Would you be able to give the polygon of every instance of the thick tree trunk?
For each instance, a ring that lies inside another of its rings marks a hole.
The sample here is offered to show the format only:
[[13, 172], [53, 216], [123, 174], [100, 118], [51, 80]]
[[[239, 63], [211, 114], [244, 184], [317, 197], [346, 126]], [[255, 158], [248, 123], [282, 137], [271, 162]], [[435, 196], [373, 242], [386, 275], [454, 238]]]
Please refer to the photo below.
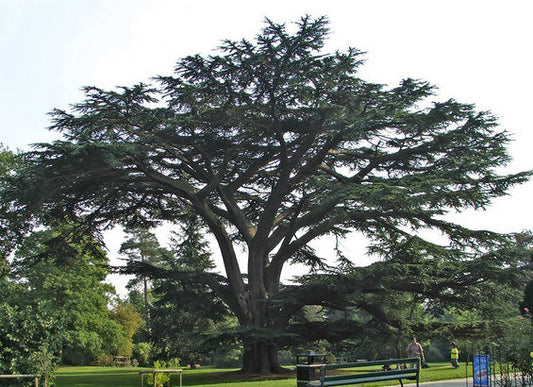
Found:
[[282, 371], [278, 361], [278, 353], [277, 355], [278, 348], [276, 344], [256, 343], [248, 345], [245, 344], [245, 349], [243, 355], [243, 372], [251, 374], [261, 374], [278, 373]]
[[250, 246], [248, 273], [248, 300], [249, 314], [250, 318], [247, 322], [241, 321], [242, 326], [254, 327], [251, 336], [244, 338], [243, 369], [243, 373], [262, 374], [277, 373], [282, 371], [278, 359], [278, 346], [273, 339], [264, 336], [268, 330], [274, 328], [275, 320], [270, 314], [272, 312], [270, 308], [270, 297], [272, 297], [276, 287], [272, 285], [272, 279], [268, 275], [268, 262], [267, 258], [268, 254], [264, 248], [266, 241], [255, 246]]

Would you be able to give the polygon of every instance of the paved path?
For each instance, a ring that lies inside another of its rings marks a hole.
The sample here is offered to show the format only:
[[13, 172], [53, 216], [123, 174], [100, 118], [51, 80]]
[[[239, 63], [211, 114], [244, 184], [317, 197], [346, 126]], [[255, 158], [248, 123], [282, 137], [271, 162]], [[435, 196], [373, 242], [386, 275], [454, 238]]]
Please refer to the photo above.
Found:
[[[450, 380], [442, 381], [428, 382], [420, 383], [420, 386], [443, 387], [472, 387], [473, 383], [472, 378], [468, 378], [468, 379], [463, 378], [463, 379]], [[416, 386], [416, 384], [404, 384], [404, 387], [408, 387]]]

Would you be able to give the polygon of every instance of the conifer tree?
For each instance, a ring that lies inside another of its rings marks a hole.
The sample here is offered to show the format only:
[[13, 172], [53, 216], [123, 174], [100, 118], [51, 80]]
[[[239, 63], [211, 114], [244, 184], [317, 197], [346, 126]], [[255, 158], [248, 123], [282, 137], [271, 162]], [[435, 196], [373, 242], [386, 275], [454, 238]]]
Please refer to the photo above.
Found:
[[[354, 305], [384, 323], [395, 324], [394, 319], [372, 301], [386, 291], [408, 292], [418, 299], [439, 299], [452, 302], [470, 294], [465, 290], [497, 277], [503, 281], [517, 265], [490, 251], [501, 251], [510, 238], [487, 231], [469, 230], [445, 216], [467, 208], [484, 209], [494, 198], [505, 195], [511, 186], [527, 180], [529, 173], [506, 174], [508, 132], [499, 129], [493, 114], [454, 100], [435, 101], [434, 87], [423, 80], [406, 79], [393, 88], [367, 82], [356, 75], [364, 59], [359, 51], [350, 47], [345, 52], [325, 53], [323, 49], [328, 32], [327, 18], [303, 17], [294, 32], [269, 20], [255, 40], [226, 41], [213, 56], [192, 55], [177, 62], [174, 75], [156, 78], [154, 86], [140, 84], [108, 91], [95, 87], [85, 87], [85, 100], [72, 106], [70, 111], [54, 110], [52, 129], [61, 132], [62, 140], [41, 145], [25, 155], [26, 167], [4, 192], [4, 213], [27, 220], [33, 213], [57, 218], [73, 212], [92, 224], [139, 226], [165, 221], [179, 223], [187, 210], [195, 213], [213, 236], [223, 262], [224, 276], [206, 275], [202, 278], [232, 310], [245, 332], [244, 371], [260, 373], [278, 372], [277, 350], [292, 318], [304, 305]], [[355, 257], [342, 257], [337, 267], [346, 270], [333, 276], [304, 278], [305, 288], [282, 286], [282, 270], [293, 262], [328, 269], [308, 244], [326, 235], [341, 238], [352, 232], [362, 233], [370, 240], [372, 251], [387, 261], [367, 269], [356, 269]], [[448, 238], [442, 246], [425, 239], [420, 231], [430, 229]], [[238, 261], [240, 250], [247, 256], [244, 268]], [[474, 270], [483, 270], [482, 278]]]
[[[128, 229], [126, 233], [130, 234], [130, 238], [121, 245], [119, 252], [127, 257], [128, 263], [138, 262], [150, 264], [155, 264], [165, 260], [165, 250], [160, 245], [155, 234], [145, 228], [136, 228]], [[146, 329], [149, 341], [152, 337], [151, 328], [151, 291], [147, 274], [142, 272], [137, 274], [141, 277], [131, 281], [128, 285], [130, 289], [134, 287], [136, 283], [140, 280], [142, 284], [142, 291], [144, 302], [144, 312], [146, 323]]]

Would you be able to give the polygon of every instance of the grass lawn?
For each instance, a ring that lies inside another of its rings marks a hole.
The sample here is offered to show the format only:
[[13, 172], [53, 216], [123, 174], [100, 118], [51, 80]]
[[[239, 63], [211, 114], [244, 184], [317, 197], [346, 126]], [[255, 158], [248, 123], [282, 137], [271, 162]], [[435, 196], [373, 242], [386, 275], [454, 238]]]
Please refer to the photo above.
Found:
[[[140, 378], [138, 372], [147, 368], [121, 367], [60, 367], [56, 375], [56, 387], [129, 387], [140, 386]], [[183, 386], [210, 387], [216, 386], [228, 387], [296, 387], [296, 379], [294, 370], [291, 374], [278, 375], [273, 379], [266, 380], [262, 377], [240, 375], [233, 370], [206, 367], [195, 370], [183, 370]], [[421, 382], [440, 380], [465, 378], [465, 365], [461, 364], [461, 369], [453, 369], [449, 363], [430, 363], [430, 367], [421, 371]], [[172, 376], [172, 387], [180, 385], [176, 376]], [[363, 384], [362, 387], [379, 386], [387, 385], [385, 382], [378, 384]], [[473, 373], [470, 365], [467, 370], [469, 377]], [[387, 384], [394, 385], [399, 383], [392, 382]], [[148, 387], [145, 378], [144, 386]]]

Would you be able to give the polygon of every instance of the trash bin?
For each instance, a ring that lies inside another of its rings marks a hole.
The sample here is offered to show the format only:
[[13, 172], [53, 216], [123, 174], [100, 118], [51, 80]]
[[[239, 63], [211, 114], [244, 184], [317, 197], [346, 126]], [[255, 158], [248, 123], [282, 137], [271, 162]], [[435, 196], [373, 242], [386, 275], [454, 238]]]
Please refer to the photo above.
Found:
[[312, 350], [311, 352], [298, 355], [297, 354], [296, 363], [297, 387], [305, 387], [308, 382], [313, 381], [319, 381], [320, 379], [321, 366], [325, 364], [325, 354], [313, 352]]

